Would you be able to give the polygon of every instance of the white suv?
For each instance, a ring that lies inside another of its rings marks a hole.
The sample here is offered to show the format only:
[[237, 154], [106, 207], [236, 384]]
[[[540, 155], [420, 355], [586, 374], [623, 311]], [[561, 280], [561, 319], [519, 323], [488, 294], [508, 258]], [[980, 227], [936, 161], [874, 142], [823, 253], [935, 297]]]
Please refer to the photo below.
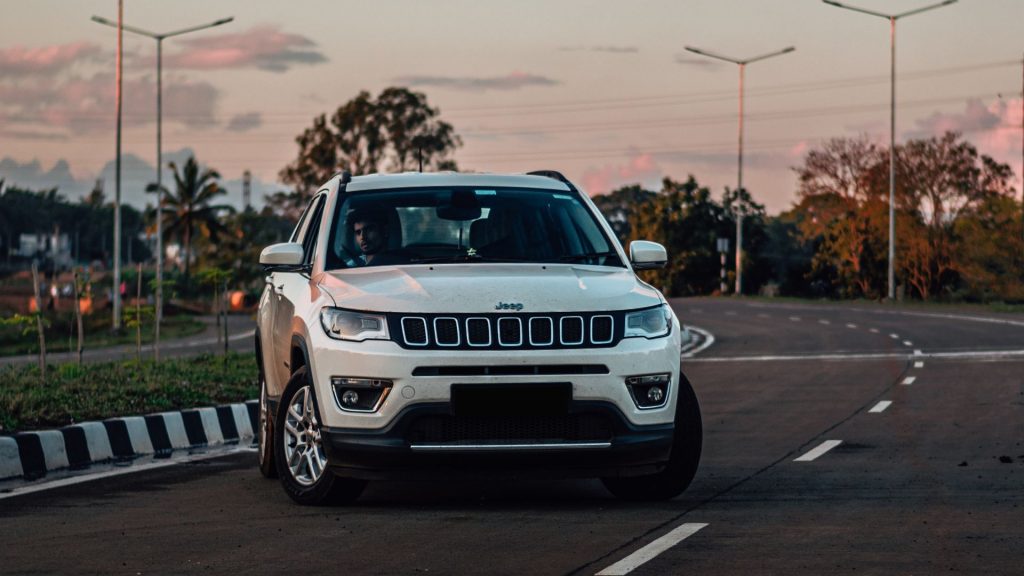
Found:
[[259, 466], [265, 476], [279, 476], [288, 495], [304, 505], [357, 499], [368, 479], [478, 472], [600, 477], [613, 495], [630, 499], [665, 499], [681, 493], [694, 477], [700, 457], [702, 432], [698, 402], [680, 367], [681, 325], [659, 291], [638, 279], [633, 271], [666, 265], [666, 249], [652, 242], [631, 242], [628, 258], [592, 201], [556, 171], [518, 175], [415, 173], [353, 177], [344, 172], [328, 181], [309, 203], [288, 243], [268, 246], [259, 257], [269, 274], [259, 307], [256, 346], [261, 378]]

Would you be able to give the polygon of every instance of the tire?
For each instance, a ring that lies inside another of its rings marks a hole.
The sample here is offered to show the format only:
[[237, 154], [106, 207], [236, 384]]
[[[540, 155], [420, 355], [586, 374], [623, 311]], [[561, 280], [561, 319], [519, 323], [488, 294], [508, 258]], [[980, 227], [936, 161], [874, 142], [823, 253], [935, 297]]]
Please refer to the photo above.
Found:
[[603, 484], [617, 498], [634, 501], [653, 501], [670, 499], [682, 493], [690, 484], [698, 469], [702, 445], [702, 426], [699, 403], [687, 378], [680, 372], [673, 441], [669, 462], [664, 470], [655, 474], [642, 476], [602, 479]]
[[305, 505], [318, 505], [350, 503], [359, 497], [366, 485], [366, 481], [339, 477], [328, 468], [321, 441], [319, 410], [314, 387], [306, 367], [301, 367], [290, 379], [281, 398], [275, 423], [274, 457], [278, 474], [285, 492], [297, 503]]
[[274, 446], [274, 418], [270, 411], [267, 399], [267, 385], [261, 369], [259, 376], [260, 383], [259, 412], [257, 436], [258, 448], [258, 467], [260, 472], [265, 478], [272, 479], [278, 477]]

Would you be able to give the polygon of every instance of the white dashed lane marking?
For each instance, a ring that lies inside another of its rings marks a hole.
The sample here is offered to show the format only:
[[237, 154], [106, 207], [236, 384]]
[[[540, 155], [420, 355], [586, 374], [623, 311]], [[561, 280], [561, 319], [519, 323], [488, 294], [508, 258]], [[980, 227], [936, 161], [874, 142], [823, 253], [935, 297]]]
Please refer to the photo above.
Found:
[[797, 322], [801, 320], [801, 318], [797, 316], [791, 316], [788, 318], [792, 321]]
[[903, 385], [911, 385], [916, 381], [916, 377], [912, 376], [908, 376], [904, 378], [904, 380], [900, 383]]
[[793, 460], [796, 462], [809, 462], [818, 458], [842, 443], [842, 440], [827, 440], [803, 455]]
[[879, 330], [875, 328], [871, 328], [868, 330], [872, 333], [878, 334], [879, 332]]
[[880, 413], [886, 410], [892, 403], [892, 401], [879, 401], [874, 407], [869, 410], [869, 413]]
[[893, 339], [899, 339], [899, 335], [895, 333], [890, 333], [889, 336]]
[[628, 574], [643, 564], [651, 560], [708, 525], [704, 523], [686, 523], [677, 527], [670, 532], [653, 541], [630, 555], [598, 572], [595, 576], [622, 576]]
[[856, 329], [859, 327], [855, 324], [851, 323], [847, 323], [846, 326], [848, 328], [852, 329]]
[[818, 320], [818, 322], [823, 325], [829, 325], [830, 323], [830, 321], [825, 319], [822, 319]]
[[920, 361], [916, 361], [914, 364], [914, 368], [917, 369], [923, 368], [924, 366], [924, 362]]
[[903, 340], [903, 345], [910, 347], [914, 346], [913, 345], [912, 341], [907, 340]]

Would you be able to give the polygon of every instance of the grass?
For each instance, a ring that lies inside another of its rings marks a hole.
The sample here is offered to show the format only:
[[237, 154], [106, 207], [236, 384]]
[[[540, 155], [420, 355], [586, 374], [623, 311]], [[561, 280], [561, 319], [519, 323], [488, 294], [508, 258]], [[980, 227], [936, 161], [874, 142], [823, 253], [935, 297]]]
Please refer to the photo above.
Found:
[[53, 365], [48, 368], [46, 385], [40, 385], [38, 367], [34, 365], [0, 367], [0, 432], [5, 433], [16, 431], [64, 426], [78, 422], [235, 402], [256, 398], [258, 394], [258, 377], [254, 354], [231, 353], [226, 357], [209, 355], [160, 361], [92, 363], [81, 366], [74, 364]]
[[[83, 318], [84, 346], [88, 349], [136, 343], [136, 332], [134, 328], [124, 328], [116, 334], [111, 329], [111, 318], [109, 314], [94, 313]], [[49, 325], [45, 330], [47, 352], [64, 352], [77, 349], [77, 330], [73, 316], [62, 314], [55, 317], [48, 317]], [[34, 354], [38, 352], [38, 336], [34, 323], [26, 333], [21, 327], [7, 326], [0, 327], [0, 356]], [[195, 335], [204, 331], [206, 325], [196, 317], [185, 315], [165, 317], [161, 324], [161, 341]], [[142, 328], [142, 342], [145, 344], [153, 341], [153, 318], [144, 318]]]

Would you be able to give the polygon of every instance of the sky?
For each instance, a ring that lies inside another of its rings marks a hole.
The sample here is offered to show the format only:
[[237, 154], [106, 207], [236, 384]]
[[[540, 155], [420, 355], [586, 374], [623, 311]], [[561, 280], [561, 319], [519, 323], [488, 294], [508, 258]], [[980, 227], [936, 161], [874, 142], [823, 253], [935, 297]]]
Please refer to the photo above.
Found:
[[[839, 9], [814, 0], [558, 0], [377, 0], [373, 2], [236, 0], [125, 0], [125, 23], [162, 33], [233, 16], [233, 23], [164, 40], [164, 160], [182, 163], [189, 155], [220, 172], [233, 204], [240, 205], [242, 171], [252, 171], [255, 197], [283, 189], [276, 174], [297, 155], [295, 137], [321, 113], [330, 113], [364, 89], [374, 94], [389, 86], [406, 86], [424, 93], [465, 141], [455, 156], [461, 169], [496, 172], [556, 169], [595, 195], [633, 182], [657, 190], [662, 178], [684, 179], [691, 174], [718, 195], [737, 180], [738, 67], [686, 52], [687, 45], [742, 59], [795, 45], [795, 52], [747, 65], [744, 185], [773, 215], [792, 206], [797, 189], [793, 167], [823, 139], [863, 135], [887, 145], [889, 121], [889, 25], [885, 19]], [[89, 21], [92, 14], [116, 20], [117, 0], [0, 0], [0, 180], [32, 188], [56, 187], [76, 199], [102, 178], [108, 196], [113, 195], [115, 29]], [[959, 130], [983, 152], [1021, 172], [1021, 102], [1024, 0], [961, 0], [955, 4], [897, 21], [897, 139], [902, 140]], [[139, 206], [148, 201], [144, 186], [155, 179], [155, 41], [125, 33], [123, 198]], [[898, 13], [931, 3], [926, 0], [850, 0], [850, 5]]]

